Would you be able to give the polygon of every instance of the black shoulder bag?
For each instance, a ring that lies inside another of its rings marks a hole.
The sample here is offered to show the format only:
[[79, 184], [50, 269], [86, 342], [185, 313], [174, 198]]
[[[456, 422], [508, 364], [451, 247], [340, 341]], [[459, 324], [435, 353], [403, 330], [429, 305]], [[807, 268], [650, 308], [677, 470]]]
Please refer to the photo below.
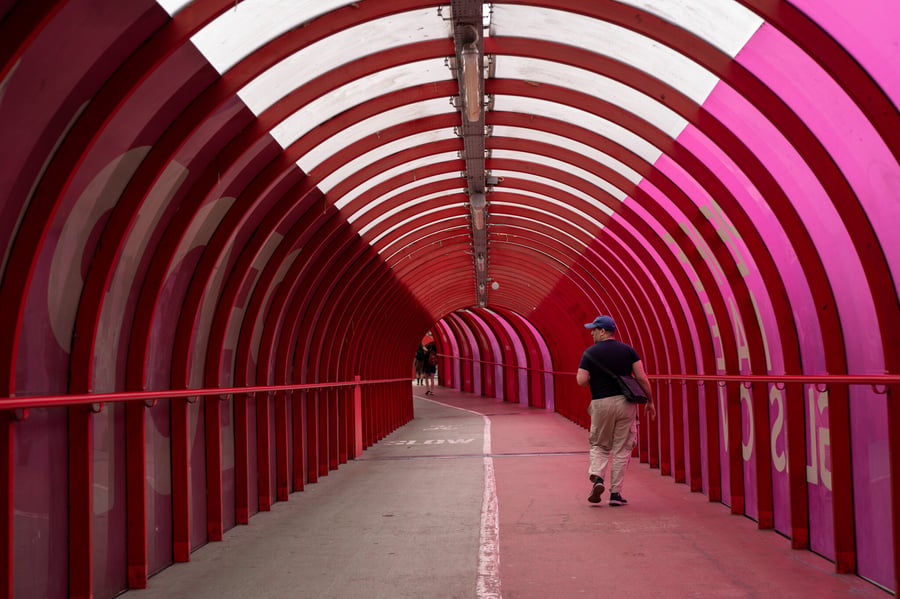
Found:
[[596, 366], [613, 378], [618, 384], [623, 396], [630, 402], [640, 404], [648, 403], [648, 398], [640, 384], [631, 376], [620, 376], [615, 374], [600, 363], [585, 350], [584, 355]]

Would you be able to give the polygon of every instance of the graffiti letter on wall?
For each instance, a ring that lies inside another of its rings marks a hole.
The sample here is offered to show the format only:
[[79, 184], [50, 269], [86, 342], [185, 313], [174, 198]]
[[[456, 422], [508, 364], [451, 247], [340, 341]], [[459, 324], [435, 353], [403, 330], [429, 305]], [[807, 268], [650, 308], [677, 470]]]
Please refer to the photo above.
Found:
[[710, 326], [710, 332], [713, 342], [717, 369], [725, 371], [724, 348], [722, 342], [721, 335], [714, 315], [712, 306], [710, 302], [704, 302], [703, 307], [708, 319]]
[[720, 206], [716, 203], [714, 199], [710, 198], [710, 206], [702, 206], [701, 211], [714, 226], [717, 233], [730, 250], [735, 260], [739, 271], [742, 276], [747, 276], [749, 270], [736, 242], [740, 236], [735, 226], [726, 219]]
[[[728, 301], [729, 311], [736, 336], [739, 368], [742, 371], [750, 371], [750, 352], [745, 329], [733, 298], [729, 296]], [[742, 385], [740, 392], [741, 402], [746, 405], [746, 421], [748, 425], [748, 436], [746, 440], [742, 438], [742, 456], [745, 461], [749, 461], [753, 453], [754, 431], [754, 416], [752, 406], [752, 399], [750, 391], [747, 387]]]
[[727, 279], [717, 259], [709, 246], [692, 223], [686, 222], [681, 222], [680, 225], [684, 231], [694, 242], [697, 249], [709, 268], [714, 277], [720, 285], [727, 285]]
[[779, 452], [776, 445], [784, 429], [784, 398], [782, 390], [773, 386], [770, 389], [769, 397], [770, 405], [775, 405], [777, 409], [775, 420], [772, 426], [771, 445], [771, 452], [773, 465], [778, 472], [783, 472], [787, 466], [786, 455], [784, 451]]
[[741, 401], [746, 404], [747, 412], [748, 434], [746, 441], [742, 440], [742, 454], [744, 461], [749, 461], [753, 453], [754, 433], [754, 417], [752, 407], [752, 402], [750, 390], [746, 387], [742, 385], [741, 390]]
[[817, 426], [817, 414], [822, 415], [828, 407], [827, 390], [819, 392], [811, 386], [808, 393], [809, 452], [811, 463], [806, 465], [807, 475], [807, 483], [818, 484], [820, 479], [825, 488], [830, 491], [832, 482], [831, 473], [826, 464], [826, 456], [830, 448], [830, 432], [827, 426]]
[[663, 237], [664, 241], [669, 245], [673, 252], [673, 253], [685, 269], [688, 275], [697, 292], [703, 292], [704, 289], [699, 277], [690, 261], [684, 251], [679, 246], [671, 234], [666, 233]]

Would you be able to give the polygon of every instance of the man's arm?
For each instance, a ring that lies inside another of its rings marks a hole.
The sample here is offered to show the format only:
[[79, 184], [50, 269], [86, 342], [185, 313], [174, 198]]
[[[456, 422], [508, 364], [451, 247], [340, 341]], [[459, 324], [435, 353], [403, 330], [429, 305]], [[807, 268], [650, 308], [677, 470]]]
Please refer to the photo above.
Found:
[[648, 399], [646, 406], [647, 408], [649, 417], [654, 419], [656, 411], [654, 402], [652, 396], [650, 383], [645, 371], [641, 359], [632, 364], [632, 369], [634, 377], [644, 391]]
[[577, 384], [581, 386], [585, 386], [589, 384], [590, 379], [590, 375], [589, 371], [582, 368], [579, 368], [576, 373], [576, 380]]

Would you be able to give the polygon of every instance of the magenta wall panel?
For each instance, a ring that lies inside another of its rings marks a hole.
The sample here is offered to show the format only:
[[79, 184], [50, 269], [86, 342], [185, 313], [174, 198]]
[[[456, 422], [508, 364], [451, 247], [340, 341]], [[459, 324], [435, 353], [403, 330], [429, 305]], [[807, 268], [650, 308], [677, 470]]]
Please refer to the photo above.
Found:
[[[879, 227], [888, 258], [898, 256], [895, 232], [887, 231], [900, 215], [897, 201], [885, 201], [895, 197], [900, 185], [883, 176], [892, 157], [856, 109], [819, 69], [769, 28], [763, 28], [741, 54], [740, 59], [755, 71], [764, 73], [768, 84], [799, 113], [834, 157], [864, 205], [868, 207], [877, 233]], [[758, 140], [758, 147], [770, 147], [783, 186], [788, 189], [820, 252], [834, 285], [848, 352], [849, 372], [884, 372], [878, 337], [858, 335], [858, 331], [877, 330], [878, 326], [859, 259], [846, 249], [851, 246], [849, 236], [819, 184], [791, 150], [778, 143], [780, 136], [766, 129], [766, 141]], [[852, 449], [855, 495], [858, 561], [860, 572], [885, 584], [893, 578], [892, 560], [882, 557], [890, 554], [892, 542], [889, 529], [880, 524], [878, 514], [889, 514], [890, 496], [887, 484], [872, 483], [887, 474], [887, 439], [883, 398], [864, 388], [851, 391]], [[811, 420], [807, 474], [810, 485], [811, 540], [813, 549], [833, 556], [830, 492], [831, 485], [828, 437], [827, 392], [811, 387], [807, 389], [808, 414]], [[817, 100], [829, 97], [829, 110], [822, 111]], [[788, 155], [793, 157], [794, 167], [789, 169]]]
[[[646, 212], [639, 202], [630, 201], [629, 206], [645, 221], [651, 223], [676, 257], [692, 286], [691, 290], [701, 298], [705, 298], [705, 292], [701, 291], [703, 286], [693, 266], [688, 259], [685, 248], [678, 245], [671, 233], [662, 228], [657, 221]], [[663, 349], [663, 354], [671, 357], [672, 363], [684, 364], [686, 352], [691, 352], [698, 364], [702, 358], [700, 354], [703, 345], [700, 341], [698, 327], [705, 327], [701, 334], [710, 335], [708, 322], [698, 323], [689, 318], [690, 339], [675, 339]], [[651, 197], [684, 229], [689, 229], [688, 220], [669, 198], [646, 179], [639, 184], [640, 189]], [[673, 273], [664, 267], [665, 278], [679, 302], [674, 306], [666, 304], [667, 315], [670, 322], [674, 322], [673, 310], [682, 309], [689, 304]], [[639, 351], [646, 370], [650, 374], [660, 374], [668, 365], [654, 363], [652, 355], [644, 351]], [[708, 475], [706, 471], [707, 461], [702, 459], [700, 475], [703, 481], [703, 488], [708, 490]], [[687, 403], [699, 401], [697, 397], [688, 397], [685, 393], [683, 409], [687, 423]], [[700, 410], [699, 429], [706, 430], [705, 411]], [[689, 481], [692, 474], [690, 464], [685, 463], [686, 475]], [[680, 383], [672, 383], [672, 394], [677, 393], [678, 386], [684, 388]], [[701, 435], [701, 447], [706, 454], [705, 436]], [[664, 155], [657, 164], [668, 163], [668, 159]], [[668, 164], [668, 169], [679, 169], [676, 165]], [[674, 452], [675, 435], [672, 435], [672, 447]]]
[[[771, 374], [785, 373], [780, 335], [773, 310], [770, 294], [773, 290], [763, 279], [752, 255], [740, 234], [723, 210], [712, 198], [700, 202], [700, 207], [727, 246], [752, 297], [758, 322], [745, 323], [745, 326], [760, 326], [767, 360], [766, 371]], [[787, 242], [782, 228], [774, 219], [772, 213], [763, 206], [759, 194], [728, 156], [695, 129], [689, 127], [679, 140], [716, 173], [752, 219], [761, 221], [757, 228], [761, 232], [774, 258], [776, 253], [770, 244], [784, 246]], [[770, 448], [756, 448], [749, 429], [751, 421], [745, 425], [744, 444], [748, 451], [744, 458], [746, 464], [752, 463], [750, 456], [757, 450], [767, 451], [772, 462], [774, 503], [776, 528], [786, 534], [790, 534], [789, 515], [789, 502], [785, 454], [785, 430], [783, 426], [785, 396], [782, 389], [769, 385], [769, 422], [772, 444]], [[743, 389], [742, 396], [746, 402], [751, 402], [749, 390]], [[744, 418], [751, 418], [750, 412], [744, 411]], [[781, 280], [789, 280], [791, 276], [784, 276]], [[716, 89], [711, 100], [715, 103]], [[752, 426], [763, 425], [752, 421]], [[790, 255], [790, 250], [785, 250], [786, 255]], [[790, 263], [782, 262], [788, 268]]]
[[[441, 384], [451, 386], [457, 390], [461, 389], [461, 365], [458, 359], [453, 358], [450, 360], [451, 368], [451, 373], [440, 373], [441, 365], [438, 366], [438, 377]], [[458, 343], [450, 328], [446, 323], [438, 322], [434, 326], [442, 331], [436, 334], [449, 346], [444, 350], [454, 356], [459, 356], [459, 348]]]
[[[714, 291], [721, 295], [729, 308], [732, 325], [739, 329], [747, 324], [740, 321], [739, 313], [734, 309], [736, 301], [732, 290], [728, 285], [722, 266], [711, 252], [706, 242], [701, 239], [694, 226], [684, 220], [682, 227], [693, 241], [711, 272], [716, 282], [718, 289]], [[663, 155], [656, 163], [656, 167], [674, 182], [698, 205], [705, 203], [708, 193], [685, 171]], [[726, 367], [722, 323], [718, 322], [709, 297], [711, 291], [704, 288], [697, 291], [703, 304], [709, 320], [709, 332], [712, 337], [718, 371], [724, 374]], [[719, 400], [719, 421], [721, 461], [720, 459], [722, 481], [729, 481], [730, 467], [728, 459], [728, 434], [725, 389], [721, 386], [718, 390]], [[755, 465], [749, 455], [745, 455], [744, 492], [748, 515], [755, 517], [756, 502]], [[738, 346], [738, 350], [740, 362], [739, 367], [742, 372], [749, 372], [749, 355]], [[746, 409], [741, 417], [742, 422], [748, 422]], [[728, 503], [727, 498], [729, 494], [725, 493], [724, 500]], [[705, 421], [703, 427], [710, 426]], [[684, 145], [686, 140], [679, 139]], [[744, 430], [745, 434], [749, 434], [749, 430]], [[747, 404], [742, 401], [742, 408]]]
[[896, 70], [896, 54], [900, 44], [900, 30], [896, 26], [900, 19], [900, 5], [894, 0], [866, 0], [862, 2], [848, 2], [844, 0], [791, 0], [792, 4], [814, 19], [826, 31], [848, 50], [852, 55], [886, 92], [889, 97], [900, 98], [900, 82]]
[[[827, 75], [803, 53], [795, 51], [778, 33], [764, 26], [738, 58], [755, 71], [763, 73], [768, 84], [803, 117], [808, 126], [823, 143], [847, 179], [867, 213], [896, 280], [900, 263], [900, 240], [896, 234], [896, 224], [900, 219], [900, 202], [896, 201], [900, 187], [894, 158], [859, 110]], [[892, 540], [889, 528], [883, 525], [883, 515], [890, 513], [889, 466], [885, 396], [875, 394], [869, 387], [851, 388], [851, 433], [854, 481], [854, 508], [859, 573], [886, 585], [893, 579]], [[852, 231], [845, 231], [812, 180], [797, 184], [798, 206], [817, 219], [809, 227], [830, 270], [840, 304], [850, 372], [884, 373], [882, 350], [875, 335], [859, 335], [860, 331], [877, 331], [878, 325], [866, 289], [867, 285], [854, 256], [846, 251]], [[820, 466], [828, 457], [819, 455], [819, 475], [810, 474], [811, 484], [818, 489], [827, 488], [828, 468]], [[896, 28], [880, 26], [872, 29], [871, 36], [887, 38], [884, 43], [899, 43]], [[808, 390], [817, 405], [808, 412], [819, 420], [828, 397], [816, 390]], [[897, 3], [885, 3], [879, 12], [897, 12]], [[862, 52], [872, 60], [884, 54], [869, 48]], [[810, 494], [819, 497], [828, 514], [827, 494]], [[820, 538], [819, 547], [829, 547], [829, 538]], [[828, 110], [821, 110], [821, 98], [828, 98]], [[856, 9], [857, 18], [870, 12]], [[880, 22], [889, 22], [886, 14], [880, 14]], [[843, 30], [854, 31], [843, 23]]]

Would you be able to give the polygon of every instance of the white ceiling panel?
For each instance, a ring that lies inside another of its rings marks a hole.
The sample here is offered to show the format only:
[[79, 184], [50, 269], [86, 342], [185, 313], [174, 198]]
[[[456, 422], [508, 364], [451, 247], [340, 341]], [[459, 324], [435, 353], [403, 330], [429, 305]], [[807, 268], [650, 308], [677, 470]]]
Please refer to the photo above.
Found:
[[[341, 87], [317, 99], [293, 114], [272, 129], [272, 135], [283, 147], [287, 147], [295, 141], [324, 122], [344, 112], [378, 96], [404, 88], [450, 78], [450, 72], [440, 59], [407, 64], [377, 72]], [[419, 118], [436, 113], [435, 106], [441, 106], [443, 112], [452, 111], [447, 98], [440, 98], [440, 102], [430, 101], [401, 107], [372, 118], [368, 124], [376, 130], [380, 130], [400, 120]]]
[[493, 20], [493, 35], [500, 36], [526, 37], [571, 45], [621, 61], [649, 74], [679, 90], [699, 104], [703, 102], [718, 81], [714, 75], [699, 65], [673, 50], [661, 44], [634, 32], [603, 21], [556, 10], [532, 7], [496, 5]]
[[661, 154], [660, 150], [632, 132], [611, 121], [571, 106], [527, 97], [497, 95], [494, 100], [494, 110], [536, 115], [546, 118], [553, 119], [574, 124], [587, 130], [607, 138], [630, 150], [651, 164], [655, 162]]
[[355, 60], [398, 46], [435, 39], [447, 39], [450, 35], [447, 23], [438, 15], [435, 8], [415, 11], [375, 20], [341, 31], [302, 49], [267, 70], [240, 91], [239, 95], [255, 114], [259, 114], [290, 92], [323, 74]]
[[[353, 4], [352, 0], [245, 0], [234, 3], [234, 7], [226, 11], [191, 38], [194, 44], [220, 73], [224, 73], [238, 62], [260, 47], [284, 33], [315, 18], [342, 6]], [[158, 0], [171, 13], [189, 3], [182, 0]]]
[[536, 84], [547, 83], [580, 92], [606, 101], [622, 108], [651, 123], [675, 139], [687, 125], [686, 120], [656, 100], [636, 90], [611, 79], [577, 68], [548, 61], [509, 56], [496, 57], [496, 76], [500, 78], [515, 79], [532, 82]]
[[[389, 126], [444, 112], [450, 107], [447, 99], [437, 99], [429, 101], [396, 108], [356, 124], [333, 136], [303, 156], [298, 162], [305, 172], [310, 172], [322, 162], [336, 152], [340, 151], [353, 143], [370, 135], [377, 135]], [[412, 138], [432, 141], [446, 138], [453, 133], [451, 129], [437, 129], [412, 136]], [[384, 156], [407, 147], [395, 141], [384, 145]]]

